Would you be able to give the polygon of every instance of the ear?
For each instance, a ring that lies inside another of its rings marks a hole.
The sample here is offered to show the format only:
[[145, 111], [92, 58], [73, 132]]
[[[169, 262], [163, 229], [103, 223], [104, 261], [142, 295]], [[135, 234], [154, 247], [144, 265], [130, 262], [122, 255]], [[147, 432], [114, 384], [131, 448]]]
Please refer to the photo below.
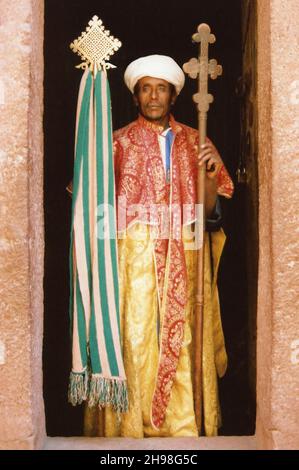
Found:
[[139, 102], [138, 104], [138, 100], [135, 94], [133, 95], [133, 99], [135, 106], [137, 106], [138, 108]]
[[176, 101], [177, 97], [177, 95], [175, 92], [172, 96], [171, 101], [171, 105], [174, 105]]

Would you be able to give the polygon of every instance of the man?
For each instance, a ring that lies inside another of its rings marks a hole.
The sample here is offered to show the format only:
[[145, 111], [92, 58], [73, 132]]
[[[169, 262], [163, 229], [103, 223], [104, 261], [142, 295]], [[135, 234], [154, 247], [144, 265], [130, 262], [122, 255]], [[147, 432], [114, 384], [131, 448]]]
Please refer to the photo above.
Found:
[[[205, 218], [212, 218], [209, 225], [217, 225], [217, 194], [230, 198], [233, 191], [233, 184], [214, 145], [209, 141], [199, 150], [197, 131], [175, 121], [170, 111], [184, 84], [184, 73], [172, 58], [164, 56], [154, 55], [138, 59], [130, 64], [125, 73], [125, 82], [132, 94], [140, 115], [137, 120], [114, 133], [116, 192], [118, 203], [119, 238], [118, 242], [121, 327], [124, 363], [128, 382], [129, 396], [129, 412], [118, 418], [109, 407], [100, 413], [95, 409], [87, 410], [85, 418], [85, 433], [91, 435], [138, 437], [171, 436], [198, 436], [193, 406], [193, 345], [192, 341], [196, 276], [196, 252], [192, 243], [192, 232], [195, 216], [197, 165], [207, 165]], [[213, 231], [211, 247], [207, 236], [205, 252], [205, 304], [203, 350], [203, 386], [205, 435], [216, 435], [220, 422], [220, 414], [217, 391], [217, 375], [222, 376], [226, 369], [226, 355], [220, 317], [216, 280], [218, 264], [225, 238], [223, 231]], [[211, 249], [213, 253], [212, 268], [209, 261]]]

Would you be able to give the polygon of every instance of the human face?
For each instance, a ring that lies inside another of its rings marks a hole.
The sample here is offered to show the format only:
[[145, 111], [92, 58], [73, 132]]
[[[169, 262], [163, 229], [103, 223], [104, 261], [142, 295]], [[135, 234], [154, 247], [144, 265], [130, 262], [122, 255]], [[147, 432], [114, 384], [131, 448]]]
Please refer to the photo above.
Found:
[[134, 96], [135, 101], [138, 106], [140, 112], [144, 118], [152, 122], [154, 122], [166, 128], [168, 124], [171, 105], [175, 102], [176, 96], [170, 84], [166, 80], [150, 77], [144, 77], [138, 81], [137, 92]]

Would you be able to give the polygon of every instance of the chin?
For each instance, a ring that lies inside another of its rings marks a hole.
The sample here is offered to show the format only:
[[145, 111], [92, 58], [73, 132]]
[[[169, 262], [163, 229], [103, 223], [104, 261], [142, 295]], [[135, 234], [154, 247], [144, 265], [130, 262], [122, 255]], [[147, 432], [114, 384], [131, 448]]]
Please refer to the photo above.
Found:
[[151, 121], [157, 122], [155, 121], [161, 121], [162, 118], [158, 117], [148, 117], [147, 119]]
[[162, 118], [163, 120], [163, 116], [159, 115], [145, 115], [147, 116], [143, 116], [147, 119], [153, 121], [160, 121]]

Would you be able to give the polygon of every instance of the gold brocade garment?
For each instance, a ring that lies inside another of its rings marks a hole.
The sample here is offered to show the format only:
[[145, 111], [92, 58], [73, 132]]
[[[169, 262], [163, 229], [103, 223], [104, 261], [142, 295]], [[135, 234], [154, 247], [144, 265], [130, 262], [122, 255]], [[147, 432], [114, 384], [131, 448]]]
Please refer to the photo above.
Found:
[[[118, 436], [139, 438], [148, 437], [170, 437], [197, 436], [193, 403], [192, 379], [193, 375], [193, 362], [192, 339], [195, 291], [196, 287], [196, 251], [189, 250], [190, 226], [184, 227], [183, 238], [187, 272], [188, 300], [185, 310], [186, 320], [184, 327], [184, 335], [174, 382], [172, 386], [170, 400], [167, 407], [165, 420], [158, 430], [151, 425], [150, 413], [159, 357], [159, 332], [162, 320], [159, 316], [158, 300], [154, 256], [154, 240], [150, 237], [151, 226], [137, 223], [129, 228], [126, 238], [118, 240], [120, 295], [121, 333], [123, 344], [123, 355], [129, 390], [129, 412], [122, 415], [119, 421], [113, 409], [100, 410], [96, 408], [86, 409], [85, 416], [85, 435], [112, 437]], [[213, 258], [213, 271], [210, 265], [210, 251], [208, 234], [205, 240], [205, 293], [203, 339], [203, 399], [205, 435], [215, 436], [221, 423], [220, 410], [218, 396], [217, 375], [222, 377], [226, 371], [227, 359], [221, 322], [216, 281], [219, 262], [225, 239], [224, 233], [220, 231], [211, 234]]]

